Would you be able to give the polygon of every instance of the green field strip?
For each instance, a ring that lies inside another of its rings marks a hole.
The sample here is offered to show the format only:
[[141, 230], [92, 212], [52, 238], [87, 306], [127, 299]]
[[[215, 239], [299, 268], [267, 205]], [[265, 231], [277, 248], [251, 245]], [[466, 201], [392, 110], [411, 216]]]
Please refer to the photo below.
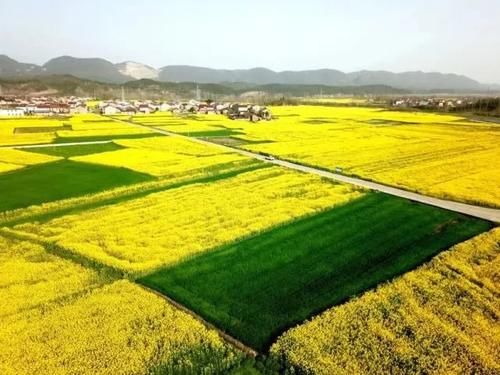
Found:
[[87, 144], [67, 146], [62, 147], [58, 146], [46, 147], [37, 147], [22, 149], [25, 151], [67, 158], [105, 152], [110, 151], [114, 151], [126, 148], [112, 142], [108, 143], [96, 144]]
[[260, 351], [264, 351], [278, 335], [288, 328], [334, 305], [339, 304], [360, 293], [420, 265], [441, 251], [491, 228], [492, 223], [380, 193], [369, 193], [364, 196], [346, 204], [268, 231], [264, 233], [198, 256], [172, 267], [167, 268], [137, 280], [142, 284], [157, 290], [183, 304], [241, 341]]
[[152, 176], [127, 169], [65, 160], [25, 167], [22, 169], [0, 174], [0, 212], [22, 208], [43, 203], [95, 193], [120, 186], [138, 183], [154, 179]]
[[57, 137], [54, 143], [74, 143], [78, 142], [101, 141], [111, 140], [128, 139], [137, 139], [153, 137], [164, 136], [166, 135], [151, 132], [153, 133], [121, 134], [123, 135], [114, 134], [98, 136], [87, 136]]
[[130, 191], [125, 191], [115, 196], [107, 197], [95, 200], [91, 198], [87, 201], [79, 202], [67, 205], [63, 205], [42, 212], [31, 215], [22, 215], [4, 219], [0, 221], [0, 225], [12, 227], [13, 226], [28, 222], [35, 221], [42, 223], [58, 217], [70, 214], [76, 214], [80, 212], [139, 198], [146, 196], [150, 194], [182, 187], [193, 184], [216, 182], [223, 179], [235, 177], [240, 174], [249, 172], [264, 168], [271, 168], [271, 164], [258, 162], [254, 164], [237, 169], [208, 176], [185, 180], [173, 183], [167, 179], [161, 181], [155, 181], [149, 185], [136, 189], [132, 185]]
[[17, 134], [38, 133], [53, 133], [57, 131], [66, 130], [72, 130], [72, 126], [65, 124], [67, 125], [49, 126], [44, 127], [40, 126], [26, 126], [15, 128], [14, 129], [14, 133]]

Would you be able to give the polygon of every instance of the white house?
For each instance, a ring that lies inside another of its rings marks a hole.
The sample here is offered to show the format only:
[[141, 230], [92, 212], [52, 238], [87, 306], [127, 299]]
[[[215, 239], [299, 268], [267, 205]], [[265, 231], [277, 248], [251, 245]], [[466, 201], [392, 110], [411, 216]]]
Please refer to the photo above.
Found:
[[23, 116], [25, 113], [26, 112], [22, 109], [14, 109], [10, 108], [4, 109], [0, 108], [0, 116]]
[[162, 103], [159, 107], [159, 111], [162, 112], [167, 112], [171, 110], [172, 108], [172, 106], [170, 104], [166, 103]]
[[109, 105], [108, 105], [104, 107], [102, 111], [103, 111], [103, 114], [108, 115], [114, 115], [119, 113], [120, 111], [116, 107]]

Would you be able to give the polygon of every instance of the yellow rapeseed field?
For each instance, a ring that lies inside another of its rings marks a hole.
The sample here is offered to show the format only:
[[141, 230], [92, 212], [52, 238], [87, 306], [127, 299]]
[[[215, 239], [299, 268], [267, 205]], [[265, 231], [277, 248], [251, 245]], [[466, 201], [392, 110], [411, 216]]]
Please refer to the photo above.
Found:
[[7, 148], [8, 149], [0, 149], [0, 173], [20, 169], [30, 165], [40, 164], [54, 161], [62, 159], [58, 157], [35, 153], [19, 150]]
[[72, 251], [107, 265], [132, 273], [144, 273], [168, 264], [172, 264], [195, 254], [258, 232], [301, 216], [314, 213], [337, 204], [345, 202], [363, 194], [351, 187], [322, 180], [318, 177], [273, 167], [240, 174], [234, 177], [206, 184], [197, 184], [157, 193], [111, 206], [88, 211], [55, 219], [43, 224], [33, 223], [19, 225], [15, 229], [34, 234], [45, 240], [52, 241]]
[[270, 143], [250, 144], [243, 147], [251, 150], [274, 154], [287, 159], [332, 170], [340, 167], [344, 173], [361, 177], [443, 198], [500, 207], [500, 164], [493, 162], [500, 159], [500, 126], [481, 123], [471, 123], [457, 117], [419, 113], [404, 113], [362, 108], [287, 107], [274, 109], [275, 114], [282, 117], [274, 123], [262, 123], [256, 126], [246, 125], [246, 139], [254, 141], [274, 141]]
[[230, 169], [256, 163], [253, 160], [232, 152], [228, 152], [221, 149], [200, 144], [187, 140], [171, 137], [154, 137], [140, 140], [119, 140], [114, 142], [127, 148], [120, 150], [71, 158], [73, 160], [128, 168], [134, 170], [160, 177], [176, 178], [183, 177], [198, 177], [209, 174], [215, 170]]
[[10, 302], [0, 304], [0, 317], [3, 317], [65, 298], [76, 293], [80, 293], [100, 285], [103, 281], [99, 275], [95, 272], [46, 252], [42, 246], [25, 241], [9, 240], [0, 236], [0, 300]]
[[161, 368], [168, 373], [180, 372], [218, 374], [238, 362], [242, 356], [224, 342], [217, 333], [206, 328], [192, 317], [174, 307], [158, 296], [126, 280], [114, 281], [104, 275], [48, 253], [40, 246], [25, 241], [13, 240], [0, 237], [0, 296], [3, 302], [0, 306], [0, 371], [1, 375], [48, 374], [145, 374], [156, 368]]
[[[62, 131], [64, 123], [57, 119], [50, 119], [38, 117], [25, 117], [16, 119], [4, 118], [0, 118], [0, 146], [7, 145], [37, 144], [40, 143], [49, 143], [55, 140], [55, 129], [60, 128]], [[51, 130], [46, 132], [41, 130], [40, 128], [51, 128]], [[31, 130], [27, 130], [22, 128], [34, 128]], [[33, 129], [38, 128], [38, 130]]]
[[79, 137], [91, 137], [113, 136], [134, 135], [152, 133], [147, 129], [145, 129], [131, 126], [119, 121], [114, 121], [107, 117], [91, 113], [72, 116], [66, 123], [71, 126], [71, 130], [59, 130], [56, 134], [60, 139]]
[[231, 121], [226, 116], [218, 115], [213, 115], [207, 116], [203, 115], [199, 116], [194, 115], [184, 116], [180, 116], [167, 113], [159, 113], [155, 115], [132, 116], [133, 122], [165, 130], [169, 130], [174, 132], [183, 133], [190, 136], [190, 133], [220, 131], [232, 127], [236, 127], [230, 130], [238, 130], [238, 122]]
[[250, 143], [239, 146], [249, 150], [272, 154], [282, 158], [331, 170], [341, 169], [342, 173], [360, 177], [438, 197], [496, 207], [500, 207], [500, 164], [494, 161], [500, 160], [500, 126], [489, 123], [472, 122], [456, 116], [436, 114], [389, 111], [376, 108], [303, 106], [272, 107], [275, 120], [268, 122], [250, 123], [246, 121], [232, 121], [222, 116], [174, 117], [156, 117], [148, 121], [141, 117], [136, 121], [150, 125], [156, 125], [175, 132], [186, 133], [202, 126], [212, 130], [218, 130], [222, 127], [242, 133], [232, 136]]
[[92, 137], [115, 136], [132, 135], [145, 134], [152, 133], [146, 129], [142, 129], [123, 126], [121, 127], [115, 127], [115, 125], [110, 125], [113, 127], [86, 129], [86, 126], [79, 130], [61, 130], [56, 133], [57, 137], [62, 139], [67, 138], [83, 137], [87, 137], [92, 138]]
[[331, 309], [304, 324], [290, 330], [278, 339], [270, 351], [288, 364], [296, 366], [310, 374], [419, 374], [463, 374], [467, 373], [490, 374], [500, 373], [500, 327], [498, 323], [500, 308], [498, 297], [500, 290], [499, 276], [500, 262], [500, 227], [460, 244], [436, 257], [428, 264], [408, 273], [396, 280], [343, 305]]
[[126, 124], [97, 114], [90, 113], [69, 116], [62, 118], [49, 118], [38, 116], [23, 117], [14, 119], [6, 118], [0, 118], [0, 146], [8, 146], [28, 144], [34, 144], [53, 143], [57, 139], [82, 138], [86, 137], [91, 138], [106, 136], [138, 135], [152, 133], [147, 129], [135, 128]]

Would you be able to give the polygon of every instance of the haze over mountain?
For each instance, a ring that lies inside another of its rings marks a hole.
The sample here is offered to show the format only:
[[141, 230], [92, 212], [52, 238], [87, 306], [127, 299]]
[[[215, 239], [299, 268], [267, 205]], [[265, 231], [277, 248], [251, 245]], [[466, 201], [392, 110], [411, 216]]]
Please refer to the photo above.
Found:
[[34, 74], [38, 74], [42, 73], [41, 67], [34, 64], [29, 64], [21, 63], [11, 58], [6, 55], [0, 55], [0, 76], [4, 77], [24, 75]]
[[348, 73], [332, 69], [326, 69], [276, 72], [265, 68], [241, 69], [230, 70], [226, 69], [215, 69], [183, 65], [172, 65], [156, 69], [150, 66], [136, 62], [129, 61], [117, 64], [101, 58], [79, 58], [68, 56], [53, 58], [41, 66], [19, 62], [5, 55], [0, 55], [0, 78], [19, 78], [50, 74], [57, 75], [71, 75], [80, 78], [109, 83], [122, 83], [133, 80], [142, 79], [152, 79], [164, 82], [230, 83], [240, 82], [257, 85], [276, 84], [286, 84], [346, 86], [387, 85], [395, 88], [416, 91], [439, 90], [463, 90], [468, 91], [489, 89], [493, 85], [485, 85], [463, 75], [439, 73], [435, 72], [429, 73], [417, 71], [411, 72], [396, 73], [385, 71], [373, 71], [365, 70]]
[[482, 89], [482, 85], [478, 82], [467, 77], [453, 74], [414, 72], [396, 73], [381, 71], [362, 71], [347, 73], [332, 69], [325, 69], [298, 71], [289, 71], [277, 72], [264, 68], [257, 68], [245, 70], [225, 70], [188, 66], [167, 66], [160, 69], [159, 77], [160, 81], [193, 81], [204, 83], [243, 82], [258, 84], [269, 84], [273, 83], [286, 84], [320, 84], [332, 86], [386, 85], [398, 88], [412, 90], [433, 90], [437, 89], [470, 90]]

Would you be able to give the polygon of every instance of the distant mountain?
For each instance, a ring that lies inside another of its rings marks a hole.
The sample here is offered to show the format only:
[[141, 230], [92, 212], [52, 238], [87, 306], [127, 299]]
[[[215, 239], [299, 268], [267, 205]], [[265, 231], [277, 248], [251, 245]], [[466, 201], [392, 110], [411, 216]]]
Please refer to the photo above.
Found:
[[66, 74], [85, 79], [105, 82], [122, 83], [131, 79], [132, 78], [121, 73], [115, 64], [100, 58], [77, 58], [69, 56], [62, 56], [50, 60], [46, 63], [43, 66], [44, 71], [49, 74]]
[[431, 72], [428, 73], [419, 71], [411, 72], [395, 73], [384, 71], [360, 71], [347, 74], [351, 83], [356, 85], [379, 84], [382, 82], [387, 85], [399, 88], [404, 88], [412, 90], [425, 90], [442, 89], [461, 90], [459, 89], [472, 90], [483, 89], [482, 85], [478, 82], [472, 79], [462, 75]]
[[0, 55], [0, 77], [8, 78], [11, 77], [27, 77], [35, 75], [71, 75], [79, 78], [110, 83], [122, 83], [136, 79], [149, 78], [156, 79], [158, 76], [158, 70], [143, 64], [132, 62], [125, 62], [118, 64], [114, 64], [104, 59], [98, 58], [77, 58], [69, 56], [62, 56], [50, 60], [42, 66], [30, 64], [21, 63], [4, 55]]
[[283, 83], [276, 79], [277, 72], [264, 68], [256, 68], [245, 70], [226, 70], [180, 65], [165, 66], [159, 70], [159, 81], [182, 82], [215, 83], [236, 82], [242, 82], [256, 84]]
[[96, 96], [104, 99], [121, 97], [123, 88], [127, 99], [184, 99], [193, 98], [199, 88], [202, 98], [220, 99], [218, 100], [256, 97], [280, 98], [284, 96], [300, 97], [322, 93], [326, 95], [339, 95], [389, 94], [394, 95], [408, 93], [408, 91], [392, 88], [388, 86], [363, 86], [337, 87], [321, 85], [295, 85], [275, 84], [263, 85], [221, 84], [185, 82], [178, 83], [170, 82], [161, 82], [149, 79], [145, 79], [129, 81], [123, 84], [99, 82], [75, 77], [70, 75], [51, 75], [46, 74], [22, 79], [16, 78], [0, 79], [0, 92], [4, 95], [59, 95]]
[[42, 71], [41, 67], [34, 64], [29, 64], [17, 62], [17, 61], [5, 55], [0, 55], [0, 77], [13, 77], [29, 75], [36, 74], [40, 74]]
[[131, 61], [115, 64], [100, 58], [79, 58], [64, 56], [52, 59], [42, 66], [31, 64], [20, 63], [4, 55], [0, 55], [0, 77], [26, 77], [45, 74], [60, 75], [66, 74], [85, 79], [109, 83], [123, 83], [131, 80], [142, 79], [152, 79], [164, 82], [189, 82], [223, 84], [227, 83], [245, 85], [267, 85], [271, 84], [292, 85], [361, 86], [390, 86], [395, 88], [420, 92], [424, 91], [459, 92], [498, 90], [498, 85], [484, 85], [463, 75], [438, 73], [414, 72], [394, 73], [386, 71], [370, 71], [366, 70], [349, 73], [331, 69], [325, 69], [298, 71], [288, 71], [276, 72], [266, 68], [240, 69], [231, 70], [179, 65], [166, 66], [158, 70], [147, 65]]
[[263, 68], [259, 68], [244, 70], [222, 70], [188, 66], [167, 66], [160, 69], [159, 80], [164, 81], [172, 81], [176, 82], [187, 81], [193, 81], [203, 83], [243, 82], [255, 84], [320, 84], [332, 86], [353, 86], [376, 85], [387, 85], [397, 88], [421, 91], [422, 90], [444, 89], [459, 90], [478, 90], [483, 89], [483, 85], [476, 81], [464, 76], [452, 74], [414, 72], [396, 73], [381, 71], [362, 71], [350, 73], [344, 73], [338, 70], [326, 69], [299, 71], [290, 71], [276, 72]]
[[159, 71], [156, 69], [150, 66], [135, 62], [128, 61], [123, 63], [115, 64], [119, 72], [124, 75], [136, 79], [158, 79], [159, 75]]

